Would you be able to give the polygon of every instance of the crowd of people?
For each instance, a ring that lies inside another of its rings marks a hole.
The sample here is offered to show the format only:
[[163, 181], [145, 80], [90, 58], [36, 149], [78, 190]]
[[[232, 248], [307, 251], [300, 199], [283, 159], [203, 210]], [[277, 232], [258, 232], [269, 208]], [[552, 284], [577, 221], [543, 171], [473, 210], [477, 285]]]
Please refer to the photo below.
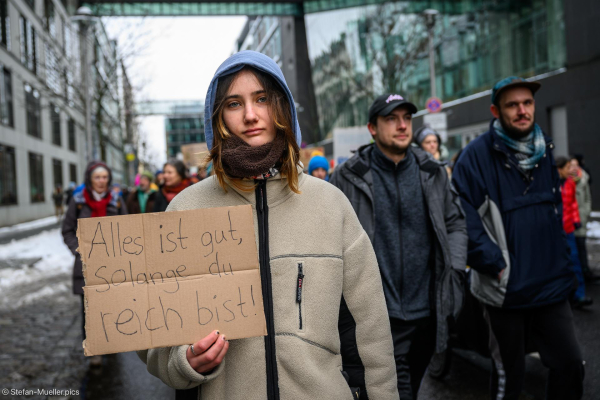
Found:
[[[535, 122], [535, 95], [542, 85], [516, 77], [505, 78], [492, 87], [490, 129], [450, 159], [439, 134], [426, 125], [413, 132], [412, 119], [418, 108], [401, 94], [385, 93], [375, 99], [368, 111], [368, 129], [374, 141], [357, 149], [353, 157], [332, 171], [324, 154], [313, 154], [305, 173], [299, 159], [301, 136], [292, 94], [278, 65], [266, 55], [247, 50], [229, 57], [216, 71], [206, 97], [205, 130], [212, 176], [193, 179], [182, 162], [170, 159], [156, 175], [146, 170], [139, 175], [136, 187], [126, 195], [113, 189], [111, 171], [103, 162], [91, 162], [86, 169], [84, 184], [71, 190], [62, 230], [65, 242], [75, 256], [72, 290], [83, 298], [83, 278], [76, 237], [77, 219], [136, 213], [173, 211], [250, 204], [255, 217], [267, 336], [230, 341], [218, 330], [188, 345], [138, 351], [149, 372], [177, 390], [177, 398], [251, 399], [417, 399], [421, 383], [432, 355], [446, 350], [451, 322], [459, 318], [467, 289], [480, 302], [489, 328], [492, 365], [490, 392], [491, 399], [519, 399], [525, 375], [525, 355], [535, 350], [548, 370], [547, 399], [579, 399], [583, 396], [584, 360], [574, 332], [572, 308], [587, 307], [593, 302], [585, 293], [585, 281], [596, 278], [589, 268], [585, 249], [586, 223], [591, 213], [590, 177], [580, 157], [554, 157], [552, 141]], [[291, 283], [302, 278], [304, 283], [301, 292]], [[64, 195], [57, 189], [55, 201]], [[100, 355], [90, 362], [102, 363]]]

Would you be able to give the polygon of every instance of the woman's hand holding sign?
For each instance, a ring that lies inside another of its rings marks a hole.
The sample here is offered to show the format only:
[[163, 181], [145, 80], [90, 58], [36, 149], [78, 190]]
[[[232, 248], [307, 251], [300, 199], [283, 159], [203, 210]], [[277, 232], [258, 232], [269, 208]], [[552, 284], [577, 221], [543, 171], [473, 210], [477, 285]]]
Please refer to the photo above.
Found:
[[218, 366], [222, 361], [229, 348], [229, 342], [226, 340], [225, 335], [220, 335], [218, 331], [214, 331], [189, 347], [186, 353], [187, 360], [192, 368], [197, 372], [203, 374], [212, 370]]

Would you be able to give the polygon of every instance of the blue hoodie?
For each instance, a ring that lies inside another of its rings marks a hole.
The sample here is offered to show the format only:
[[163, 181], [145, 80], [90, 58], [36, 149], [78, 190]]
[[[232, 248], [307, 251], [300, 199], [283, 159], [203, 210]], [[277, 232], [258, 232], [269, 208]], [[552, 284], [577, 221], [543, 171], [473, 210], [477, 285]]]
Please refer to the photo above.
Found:
[[287, 95], [287, 99], [291, 107], [291, 114], [294, 125], [293, 129], [298, 145], [300, 146], [302, 139], [293, 97], [280, 68], [272, 59], [265, 55], [255, 51], [245, 50], [231, 56], [222, 63], [217, 70], [209, 86], [206, 97], [205, 104], [205, 112], [204, 116], [205, 122], [205, 136], [208, 149], [212, 149], [213, 141], [212, 117], [219, 78], [237, 72], [246, 66], [250, 66], [269, 74], [277, 81]]

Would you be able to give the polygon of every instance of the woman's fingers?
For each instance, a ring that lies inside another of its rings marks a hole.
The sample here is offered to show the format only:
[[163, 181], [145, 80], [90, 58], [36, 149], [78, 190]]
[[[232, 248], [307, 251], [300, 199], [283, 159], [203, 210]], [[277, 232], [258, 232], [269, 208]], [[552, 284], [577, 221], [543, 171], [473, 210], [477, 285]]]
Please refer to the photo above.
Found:
[[214, 331], [205, 337], [197, 342], [193, 344], [194, 352], [191, 351], [191, 345], [188, 349], [186, 353], [186, 357], [192, 368], [196, 369], [193, 363], [199, 364], [197, 358], [205, 352], [216, 342], [219, 337], [219, 331]]
[[207, 361], [208, 363], [203, 365], [195, 370], [200, 373], [204, 373], [212, 370], [221, 364], [227, 352], [229, 347], [229, 343], [223, 334], [217, 341], [205, 354], [206, 357], [204, 361]]
[[[205, 367], [210, 364], [211, 364], [216, 360], [224, 346], [226, 342], [223, 334], [213, 344], [209, 349], [199, 356], [198, 355], [197, 360], [191, 360], [197, 362], [197, 367], [194, 369], [198, 370], [201, 369], [205, 371], [209, 371]], [[191, 366], [194, 367], [194, 365]]]

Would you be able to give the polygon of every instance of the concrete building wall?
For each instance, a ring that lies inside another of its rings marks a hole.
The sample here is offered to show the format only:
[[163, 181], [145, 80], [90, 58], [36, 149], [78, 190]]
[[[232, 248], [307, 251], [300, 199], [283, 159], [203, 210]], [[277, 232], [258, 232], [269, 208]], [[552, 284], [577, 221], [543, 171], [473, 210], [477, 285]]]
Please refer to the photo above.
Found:
[[[43, 13], [43, 1], [36, 1], [36, 13], [23, 1], [8, 1], [10, 21], [11, 49], [0, 46], [0, 63], [11, 71], [12, 83], [14, 128], [0, 124], [0, 144], [14, 148], [17, 184], [17, 205], [0, 206], [0, 227], [54, 215], [54, 207], [52, 199], [52, 192], [54, 188], [53, 159], [62, 160], [62, 180], [65, 186], [70, 182], [69, 165], [76, 164], [78, 177], [82, 182], [85, 165], [84, 156], [85, 152], [84, 119], [82, 114], [73, 108], [65, 105], [60, 98], [52, 98], [46, 85], [45, 72], [41, 66], [45, 65], [44, 42], [52, 40], [43, 25], [41, 17]], [[35, 27], [37, 38], [38, 73], [34, 74], [21, 63], [19, 20], [20, 15], [26, 17]], [[40, 139], [27, 134], [24, 83], [29, 84], [41, 92], [41, 120], [42, 134]], [[32, 203], [30, 194], [29, 153], [42, 154], [43, 160], [44, 202]], [[60, 107], [61, 137], [61, 147], [52, 144], [52, 139], [49, 104], [50, 100]], [[68, 126], [67, 121], [70, 116], [76, 121], [76, 152], [68, 150]], [[62, 7], [60, 1], [55, 1], [56, 14], [61, 16], [63, 21], [68, 21], [68, 17]]]

